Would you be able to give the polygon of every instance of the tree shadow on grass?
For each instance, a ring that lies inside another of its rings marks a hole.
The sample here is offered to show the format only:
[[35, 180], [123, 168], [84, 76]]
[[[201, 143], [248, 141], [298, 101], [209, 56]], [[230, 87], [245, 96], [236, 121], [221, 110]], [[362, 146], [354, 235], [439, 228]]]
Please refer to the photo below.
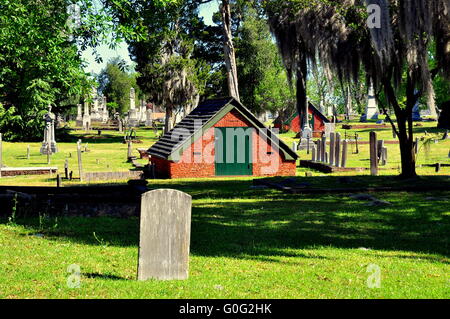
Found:
[[[294, 251], [299, 249], [312, 250], [316, 247], [351, 248], [356, 249], [362, 247], [379, 250], [390, 250], [434, 254], [450, 257], [449, 235], [450, 229], [450, 219], [448, 204], [449, 192], [421, 194], [401, 192], [385, 193], [373, 193], [374, 197], [391, 202], [389, 206], [369, 206], [367, 201], [351, 199], [348, 194], [330, 194], [292, 195], [268, 189], [250, 189], [251, 180], [213, 180], [200, 182], [178, 181], [171, 181], [167, 183], [160, 181], [151, 181], [149, 186], [153, 188], [175, 188], [193, 195], [191, 246], [191, 254], [199, 256], [230, 257], [273, 262], [283, 262], [277, 257], [328, 258], [314, 252]], [[121, 219], [101, 217], [103, 218], [63, 218], [58, 221], [58, 227], [50, 230], [45, 235], [48, 239], [77, 241], [89, 245], [102, 245], [138, 247], [139, 235], [139, 218]], [[36, 218], [18, 222], [33, 229], [38, 226]], [[426, 201], [427, 196], [442, 197], [442, 200]], [[327, 181], [323, 180], [327, 187], [333, 182], [330, 176]], [[375, 183], [373, 179], [368, 178], [367, 184]], [[385, 182], [391, 179], [387, 176]]]

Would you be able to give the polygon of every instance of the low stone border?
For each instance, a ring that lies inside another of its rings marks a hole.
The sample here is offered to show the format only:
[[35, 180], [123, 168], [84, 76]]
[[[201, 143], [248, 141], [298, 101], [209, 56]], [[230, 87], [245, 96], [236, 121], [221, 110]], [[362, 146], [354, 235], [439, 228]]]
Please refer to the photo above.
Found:
[[125, 171], [123, 172], [89, 172], [83, 173], [83, 181], [89, 183], [99, 181], [121, 180], [132, 179], [144, 179], [144, 172], [142, 171]]
[[56, 174], [59, 168], [55, 167], [2, 167], [1, 170], [1, 176], [4, 177], [8, 177], [26, 175], [37, 175]]
[[300, 163], [300, 167], [308, 168], [317, 170], [324, 173], [342, 172], [355, 171], [359, 172], [364, 171], [369, 169], [367, 168], [343, 167], [339, 167], [331, 166], [331, 165], [319, 162], [314, 162], [310, 160], [301, 160]]
[[56, 187], [18, 186], [0, 186], [0, 218], [10, 217], [14, 210], [17, 217], [36, 217], [41, 214], [45, 214], [49, 216], [71, 216], [94, 217], [106, 216], [111, 217], [120, 217], [124, 218], [132, 216], [139, 216], [140, 208], [140, 200], [141, 194], [149, 190], [146, 186], [129, 184], [130, 185], [104, 186], [104, 185]]

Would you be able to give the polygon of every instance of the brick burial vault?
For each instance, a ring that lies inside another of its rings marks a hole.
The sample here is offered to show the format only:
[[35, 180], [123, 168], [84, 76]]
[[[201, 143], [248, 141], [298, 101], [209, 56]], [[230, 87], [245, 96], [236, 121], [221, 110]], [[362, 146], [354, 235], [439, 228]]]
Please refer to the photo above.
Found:
[[156, 178], [191, 178], [225, 176], [294, 176], [296, 172], [296, 162], [298, 155], [279, 139], [276, 134], [262, 123], [246, 108], [239, 102], [233, 98], [222, 98], [204, 101], [170, 131], [163, 136], [148, 150], [150, 161], [154, 166]]

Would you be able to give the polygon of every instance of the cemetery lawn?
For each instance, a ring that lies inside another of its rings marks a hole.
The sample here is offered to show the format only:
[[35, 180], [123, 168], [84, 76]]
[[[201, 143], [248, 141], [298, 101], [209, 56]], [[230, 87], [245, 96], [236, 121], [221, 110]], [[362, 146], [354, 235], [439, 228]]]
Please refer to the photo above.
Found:
[[[193, 195], [190, 278], [185, 281], [136, 281], [139, 219], [91, 218], [62, 218], [4, 219], [0, 221], [0, 298], [450, 298], [450, 205], [450, 192], [420, 193], [374, 193], [375, 198], [391, 202], [390, 206], [369, 206], [367, 201], [352, 199], [347, 195], [291, 195], [268, 189], [251, 189], [251, 179], [216, 179], [212, 180], [196, 180], [150, 181], [150, 188], [174, 188]], [[66, 285], [70, 275], [66, 270], [70, 264], [78, 264], [81, 269], [81, 288], [71, 289]], [[368, 266], [373, 264], [381, 270], [381, 288], [369, 288], [366, 281], [374, 272], [368, 272]]]

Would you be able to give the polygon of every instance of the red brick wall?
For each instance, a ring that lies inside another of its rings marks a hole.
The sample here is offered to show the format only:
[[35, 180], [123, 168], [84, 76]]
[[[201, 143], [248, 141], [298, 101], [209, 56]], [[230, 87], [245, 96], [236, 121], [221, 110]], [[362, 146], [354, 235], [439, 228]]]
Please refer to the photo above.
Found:
[[[248, 127], [252, 125], [238, 112], [233, 110], [216, 123], [213, 128], [208, 129], [204, 134], [203, 139], [199, 139], [184, 151], [179, 161], [175, 162], [167, 161], [163, 159], [152, 157], [151, 161], [155, 164], [158, 177], [183, 178], [208, 177], [215, 177], [215, 172], [214, 127]], [[285, 161], [282, 155], [271, 147], [255, 130], [253, 134], [253, 155], [253, 176], [294, 176], [296, 171], [296, 165], [295, 161]], [[273, 154], [266, 154], [271, 151]], [[262, 146], [261, 150], [258, 146]]]
[[[325, 131], [325, 125], [322, 119], [316, 114], [314, 114], [314, 126], [313, 131], [316, 132], [321, 132]], [[300, 120], [299, 116], [296, 116], [291, 122], [290, 129], [295, 132], [298, 133], [300, 132]], [[311, 114], [312, 114], [312, 109], [309, 109], [308, 113]]]
[[155, 165], [155, 173], [157, 178], [170, 178], [170, 171], [169, 167], [171, 162], [161, 158], [153, 156], [151, 156], [151, 160], [150, 158], [151, 163]]

